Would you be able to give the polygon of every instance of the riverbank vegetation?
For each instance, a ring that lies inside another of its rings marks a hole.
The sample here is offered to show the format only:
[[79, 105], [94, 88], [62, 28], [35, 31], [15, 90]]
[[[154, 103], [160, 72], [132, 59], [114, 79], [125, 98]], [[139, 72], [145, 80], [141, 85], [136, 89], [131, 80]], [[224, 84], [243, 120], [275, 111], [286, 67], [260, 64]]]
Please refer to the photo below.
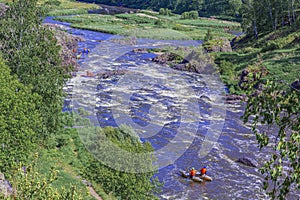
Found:
[[[44, 9], [47, 11], [47, 15], [54, 16], [70, 15], [77, 14], [84, 14], [88, 13], [88, 10], [92, 10], [101, 8], [98, 5], [89, 3], [79, 2], [71, 0], [38, 0], [37, 4], [41, 7], [40, 8]], [[13, 0], [0, 0], [0, 4], [1, 3], [11, 4]]]
[[[19, 0], [9, 4], [9, 8], [5, 8], [0, 18], [0, 48], [1, 52], [0, 67], [0, 98], [0, 142], [1, 146], [0, 157], [1, 192], [0, 198], [13, 199], [95, 199], [88, 190], [96, 190], [101, 197], [108, 200], [117, 198], [144, 199], [148, 198], [155, 199], [159, 182], [151, 179], [155, 171], [152, 165], [154, 161], [151, 157], [141, 160], [145, 168], [150, 169], [149, 173], [140, 174], [124, 173], [112, 169], [100, 162], [87, 150], [78, 134], [78, 129], [74, 128], [74, 119], [71, 113], [62, 113], [63, 101], [65, 94], [63, 89], [69, 77], [69, 72], [73, 66], [62, 66], [61, 49], [51, 28], [41, 25], [45, 10], [41, 8], [37, 0], [29, 0], [25, 1]], [[95, 137], [109, 136], [112, 142], [121, 147], [133, 152], [152, 151], [152, 147], [147, 143], [137, 142], [129, 128], [122, 127], [117, 129], [113, 128], [98, 129]], [[86, 120], [80, 117], [75, 118], [86, 122]], [[124, 140], [114, 140], [114, 138], [124, 138]]]
[[156, 0], [143, 1], [127, 0], [112, 1], [108, 0], [80, 0], [86, 2], [93, 2], [103, 4], [118, 6], [123, 6], [132, 8], [143, 9], [152, 9], [158, 12], [162, 8], [167, 9], [177, 14], [181, 14], [185, 12], [196, 11], [198, 12], [200, 16], [205, 17], [214, 16], [219, 19], [235, 20], [239, 21], [241, 17], [240, 9], [242, 5], [242, 0], [208, 0], [210, 1], [204, 0]]
[[[247, 94], [248, 98], [247, 105], [244, 115], [244, 123], [251, 123], [252, 130], [255, 134], [260, 148], [272, 148], [273, 153], [260, 170], [265, 177], [263, 188], [269, 194], [272, 199], [287, 199], [289, 193], [300, 189], [300, 178], [299, 174], [300, 168], [299, 162], [300, 136], [300, 122], [299, 117], [300, 109], [299, 105], [300, 95], [300, 76], [299, 58], [300, 45], [299, 6], [299, 2], [291, 1], [293, 2], [273, 1], [274, 5], [264, 1], [247, 1], [243, 3], [244, 13], [242, 24], [243, 29], [246, 34], [242, 37], [234, 38], [233, 45], [234, 52], [215, 55], [215, 60], [218, 65], [223, 78], [232, 93]], [[259, 124], [277, 128], [275, 132], [261, 131]]]
[[[155, 199], [159, 182], [152, 179], [155, 168], [144, 174], [125, 173], [110, 168], [101, 163], [89, 153], [78, 134], [78, 129], [73, 128], [72, 115], [61, 113], [64, 95], [63, 88], [68, 78], [68, 73], [73, 67], [61, 67], [60, 49], [52, 32], [41, 25], [44, 10], [52, 15], [81, 14], [74, 16], [60, 17], [59, 20], [71, 22], [73, 27], [123, 35], [159, 39], [184, 39], [205, 40], [206, 44], [219, 38], [232, 39], [232, 34], [242, 28], [245, 34], [232, 40], [233, 52], [217, 52], [210, 53], [219, 70], [222, 79], [228, 87], [231, 94], [248, 94], [248, 103], [244, 118], [245, 122], [251, 121], [260, 148], [272, 147], [275, 152], [260, 171], [267, 177], [263, 186], [273, 199], [284, 199], [288, 192], [299, 189], [299, 149], [300, 139], [299, 112], [300, 70], [299, 66], [300, 52], [299, 1], [243, 1], [239, 0], [229, 1], [159, 1], [155, 0], [139, 2], [133, 1], [119, 1], [120, 5], [153, 10], [140, 10], [136, 13], [109, 15], [87, 14], [87, 10], [98, 8], [95, 4], [82, 4], [74, 1], [60, 0], [52, 1], [21, 0], [13, 2], [8, 0], [10, 8], [4, 16], [1, 12], [0, 43], [1, 54], [0, 65], [0, 89], [1, 93], [0, 110], [0, 142], [1, 146], [0, 157], [0, 170], [18, 191], [17, 198], [22, 199], [32, 195], [38, 199], [93, 199], [87, 189], [92, 186], [103, 199]], [[114, 129], [109, 127], [104, 129], [98, 129], [91, 139], [106, 137], [118, 146], [132, 152], [152, 152], [151, 144], [139, 142], [128, 127]], [[277, 133], [260, 132], [256, 124], [275, 125], [280, 128]], [[151, 168], [153, 160], [145, 159], [145, 168]], [[113, 3], [113, 1], [100, 0], [92, 2]], [[228, 19], [232, 21], [224, 21], [215, 19]], [[241, 24], [234, 22], [242, 19]], [[82, 184], [82, 179], [86, 179]]]
[[69, 22], [70, 22], [72, 27], [97, 31], [114, 34], [147, 38], [158, 39], [165, 39], [184, 40], [189, 39], [200, 40], [204, 39], [208, 29], [210, 29], [212, 34], [216, 37], [232, 38], [233, 37], [230, 31], [236, 31], [240, 30], [239, 24], [234, 22], [226, 21], [221, 21], [207, 18], [191, 19], [184, 19], [179, 15], [166, 16], [155, 12], [145, 11], [141, 11], [138, 13], [110, 15], [88, 14], [56, 18], [59, 20]]

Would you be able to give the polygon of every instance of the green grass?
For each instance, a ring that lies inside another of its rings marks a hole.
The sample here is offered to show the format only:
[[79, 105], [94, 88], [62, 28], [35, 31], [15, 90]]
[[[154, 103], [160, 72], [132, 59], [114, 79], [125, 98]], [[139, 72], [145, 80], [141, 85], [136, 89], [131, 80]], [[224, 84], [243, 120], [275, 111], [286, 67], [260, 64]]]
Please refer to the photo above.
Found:
[[[215, 54], [216, 62], [221, 70], [221, 62], [224, 68], [224, 62], [231, 67], [227, 69], [230, 73], [226, 72], [221, 75], [222, 79], [228, 86], [232, 88], [233, 93], [243, 93], [243, 91], [239, 91], [239, 87], [237, 86], [242, 70], [248, 67], [253, 67], [260, 68], [264, 67], [267, 69], [268, 73], [265, 78], [278, 80], [282, 80], [288, 83], [291, 83], [297, 79], [299, 79], [300, 69], [300, 39], [300, 31], [289, 28], [283, 28], [283, 29], [260, 35], [259, 39], [249, 38], [245, 37], [240, 39], [240, 42], [234, 46], [238, 49], [234, 52], [230, 53], [223, 53]], [[228, 76], [232, 73], [234, 77]]]
[[[48, 174], [52, 169], [59, 170], [58, 179], [54, 181], [52, 185], [57, 188], [67, 188], [72, 186], [70, 185], [76, 186], [77, 190], [82, 192], [81, 194], [85, 200], [93, 200], [94, 198], [89, 193], [88, 189], [82, 182], [83, 177], [82, 172], [85, 168], [86, 163], [78, 157], [84, 157], [88, 156], [89, 152], [85, 149], [80, 139], [76, 130], [77, 129], [67, 128], [49, 139], [48, 144], [47, 142], [48, 147], [41, 149], [37, 164], [37, 169], [40, 174]], [[92, 183], [93, 187], [98, 194], [100, 196], [105, 200], [116, 200], [113, 196], [105, 193], [100, 184]]]
[[180, 15], [168, 16], [162, 16], [152, 12], [148, 14], [147, 12], [143, 11], [142, 13], [134, 14], [120, 14], [113, 16], [93, 14], [85, 14], [73, 16], [61, 17], [57, 18], [58, 20], [72, 23], [71, 27], [97, 31], [114, 34], [140, 37], [144, 38], [161, 39], [188, 40], [186, 39], [203, 40], [209, 28], [211, 30], [214, 37], [233, 38], [233, 35], [229, 34], [225, 28], [235, 30], [239, 28], [238, 23], [228, 22], [223, 21], [202, 19], [192, 20], [180, 20]]

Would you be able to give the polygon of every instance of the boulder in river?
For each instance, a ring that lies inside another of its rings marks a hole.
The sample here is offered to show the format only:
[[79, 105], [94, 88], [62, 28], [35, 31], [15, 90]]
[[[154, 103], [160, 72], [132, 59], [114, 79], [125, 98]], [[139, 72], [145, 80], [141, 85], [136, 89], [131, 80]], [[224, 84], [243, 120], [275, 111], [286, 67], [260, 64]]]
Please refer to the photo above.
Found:
[[255, 167], [255, 169], [258, 165], [257, 161], [255, 161], [255, 160], [248, 157], [241, 157], [243, 158], [239, 158], [236, 162], [237, 162], [250, 167]]
[[152, 59], [152, 61], [160, 64], [172, 64], [172, 63], [174, 64], [180, 62], [183, 58], [179, 55], [171, 52], [168, 52], [164, 53], [160, 55], [159, 55]]

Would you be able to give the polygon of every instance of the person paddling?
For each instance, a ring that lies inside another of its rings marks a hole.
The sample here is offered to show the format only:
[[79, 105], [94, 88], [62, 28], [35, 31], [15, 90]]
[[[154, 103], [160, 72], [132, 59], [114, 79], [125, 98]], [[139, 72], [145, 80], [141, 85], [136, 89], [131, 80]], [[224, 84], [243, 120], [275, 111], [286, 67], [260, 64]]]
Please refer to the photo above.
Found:
[[194, 178], [196, 174], [197, 171], [196, 171], [194, 167], [193, 166], [189, 173], [190, 174], [190, 178]]
[[207, 170], [206, 167], [207, 166], [203, 166], [200, 171], [200, 174], [201, 176], [206, 175]]

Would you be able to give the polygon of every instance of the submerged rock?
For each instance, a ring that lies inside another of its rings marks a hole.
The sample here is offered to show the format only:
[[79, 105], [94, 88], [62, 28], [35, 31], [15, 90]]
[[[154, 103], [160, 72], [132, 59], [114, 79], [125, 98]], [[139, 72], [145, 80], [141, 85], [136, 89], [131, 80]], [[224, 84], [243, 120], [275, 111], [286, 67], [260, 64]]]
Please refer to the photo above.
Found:
[[112, 76], [117, 75], [123, 75], [127, 73], [129, 71], [127, 70], [111, 70], [113, 71], [109, 71], [96, 74], [101, 78], [106, 79]]
[[258, 165], [258, 164], [255, 160], [248, 157], [241, 157], [243, 158], [239, 158], [236, 162], [243, 164], [250, 167], [255, 167], [255, 169]]

